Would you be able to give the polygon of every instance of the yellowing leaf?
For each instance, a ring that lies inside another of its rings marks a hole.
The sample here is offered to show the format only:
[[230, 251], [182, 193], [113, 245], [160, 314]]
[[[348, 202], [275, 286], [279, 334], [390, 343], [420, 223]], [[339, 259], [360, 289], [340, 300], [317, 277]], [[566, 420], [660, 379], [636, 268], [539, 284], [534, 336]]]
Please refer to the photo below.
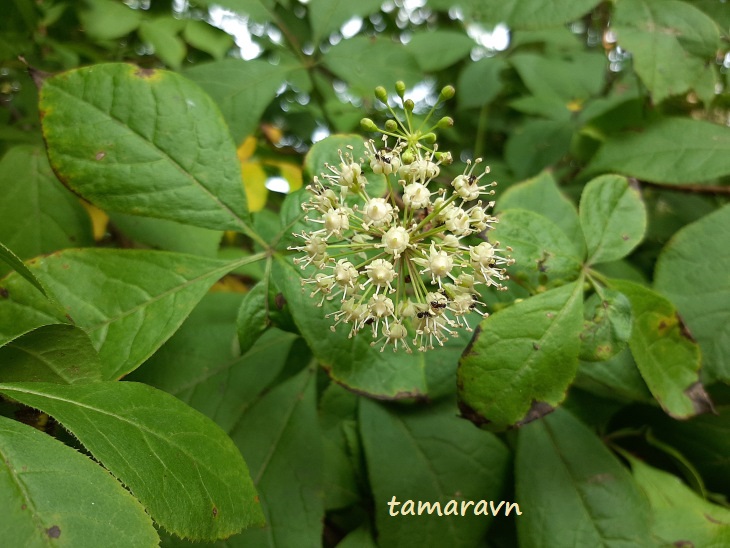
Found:
[[271, 143], [276, 144], [282, 139], [283, 133], [281, 129], [275, 126], [268, 124], [262, 124], [261, 128], [266, 137]]
[[99, 241], [103, 239], [106, 233], [109, 217], [104, 211], [92, 204], [83, 200], [80, 201], [87, 211], [91, 219], [92, 223], [94, 240]]
[[251, 157], [255, 151], [257, 145], [257, 141], [255, 137], [250, 136], [245, 139], [237, 149], [237, 154], [238, 158], [241, 163], [247, 162]]
[[241, 164], [242, 170], [242, 177], [250, 212], [260, 211], [265, 206], [268, 193], [268, 189], [265, 186], [267, 176], [260, 163], [246, 162]]
[[289, 184], [289, 192], [295, 191], [302, 187], [303, 182], [302, 169], [300, 166], [287, 162], [280, 162], [276, 161], [274, 162], [266, 162], [267, 165], [275, 166], [279, 170], [280, 174]]

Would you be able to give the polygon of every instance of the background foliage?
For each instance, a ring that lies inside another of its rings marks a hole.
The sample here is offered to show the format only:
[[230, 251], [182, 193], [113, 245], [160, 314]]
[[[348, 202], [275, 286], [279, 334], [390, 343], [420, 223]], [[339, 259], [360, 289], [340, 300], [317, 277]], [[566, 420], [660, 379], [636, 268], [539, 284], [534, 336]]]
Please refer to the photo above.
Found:
[[[225, 539], [228, 546], [626, 546], [730, 544], [730, 276], [730, 205], [730, 52], [730, 9], [724, 0], [507, 1], [235, 0], [210, 1], [14, 0], [3, 6], [0, 43], [0, 362], [0, 533], [8, 545], [153, 546]], [[417, 113], [426, 111], [444, 84], [456, 84], [457, 98], [440, 109], [457, 123], [440, 136], [441, 147], [462, 160], [483, 155], [498, 183], [496, 238], [514, 249], [509, 292], [484, 294], [492, 313], [473, 334], [421, 355], [379, 353], [365, 337], [329, 332], [329, 321], [302, 290], [287, 248], [302, 221], [303, 186], [347, 143], [362, 151], [358, 120], [386, 116], [371, 89], [398, 80], [411, 86]], [[389, 516], [387, 503], [393, 495], [400, 501], [517, 501], [522, 516]]]

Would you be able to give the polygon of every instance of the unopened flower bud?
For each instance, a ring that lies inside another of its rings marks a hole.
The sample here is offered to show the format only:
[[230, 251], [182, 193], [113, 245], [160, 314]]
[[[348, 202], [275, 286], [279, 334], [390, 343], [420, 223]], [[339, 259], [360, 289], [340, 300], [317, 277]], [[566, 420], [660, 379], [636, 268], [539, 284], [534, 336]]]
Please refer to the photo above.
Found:
[[374, 132], [378, 131], [378, 128], [372, 120], [368, 118], [363, 118], [360, 122], [361, 127], [366, 131], [369, 131]]
[[386, 104], [387, 104], [387, 93], [386, 89], [382, 86], [379, 86], [375, 88], [374, 93], [377, 99]]
[[415, 107], [415, 103], [410, 99], [404, 101], [404, 109], [409, 113], [413, 111]]
[[404, 82], [402, 81], [397, 81], [395, 85], [395, 88], [397, 93], [401, 99], [405, 96], [404, 95], [406, 87]]
[[448, 100], [450, 99], [454, 96], [455, 92], [455, 88], [450, 85], [446, 85], [441, 91], [439, 97], [440, 100]]
[[390, 132], [394, 132], [397, 130], [398, 126], [395, 120], [390, 119], [385, 122], [385, 129]]
[[442, 129], [446, 128], [451, 127], [454, 125], [454, 120], [450, 117], [446, 116], [441, 118], [437, 124], [437, 127]]

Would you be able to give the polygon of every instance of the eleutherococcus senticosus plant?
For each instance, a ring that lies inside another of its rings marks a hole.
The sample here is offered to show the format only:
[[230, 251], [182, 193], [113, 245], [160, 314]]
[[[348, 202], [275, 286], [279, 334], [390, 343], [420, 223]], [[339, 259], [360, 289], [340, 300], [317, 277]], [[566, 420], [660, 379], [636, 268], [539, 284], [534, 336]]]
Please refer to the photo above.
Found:
[[[439, 100], [418, 128], [414, 128], [413, 101], [404, 99], [405, 85], [399, 81], [396, 86], [405, 115], [402, 121], [389, 104], [385, 88], [376, 87], [375, 94], [392, 116], [380, 130], [370, 118], [361, 120], [365, 130], [382, 133], [382, 144], [370, 139], [366, 145], [365, 158], [354, 158], [351, 150], [339, 151], [340, 165], [324, 164], [325, 171], [306, 188], [312, 195], [302, 206], [308, 213], [305, 220], [318, 226], [294, 235], [304, 242], [290, 249], [304, 253], [294, 261], [303, 268], [314, 265], [317, 271], [302, 281], [321, 307], [325, 300], [337, 300], [340, 309], [328, 315], [333, 319], [332, 331], [340, 324], [350, 324], [350, 338], [367, 327], [372, 328], [374, 346], [392, 344], [394, 351], [401, 347], [410, 353], [409, 338], [417, 349], [424, 351], [444, 342], [449, 335], [456, 336], [458, 327], [471, 331], [467, 317], [472, 311], [486, 317], [476, 286], [483, 285], [504, 289], [502, 282], [508, 278], [505, 267], [514, 262], [497, 243], [484, 240], [474, 245], [464, 243], [465, 238], [486, 233], [498, 220], [486, 213], [495, 203], [488, 200], [494, 193], [495, 182], [483, 183], [490, 168], [481, 169], [481, 158], [468, 162], [463, 172], [452, 179], [448, 188], [433, 188], [442, 166], [452, 164], [452, 154], [438, 150], [434, 130], [454, 125], [448, 116], [424, 130], [437, 105], [454, 96], [454, 88], [448, 85], [440, 93]], [[385, 195], [370, 195], [368, 186], [376, 177], [385, 178]]]

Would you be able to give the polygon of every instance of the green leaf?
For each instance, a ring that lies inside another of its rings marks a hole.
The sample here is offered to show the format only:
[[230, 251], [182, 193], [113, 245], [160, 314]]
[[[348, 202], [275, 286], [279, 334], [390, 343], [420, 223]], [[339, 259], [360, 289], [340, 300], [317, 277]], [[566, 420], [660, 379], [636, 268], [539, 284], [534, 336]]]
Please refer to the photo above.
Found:
[[374, 88], [381, 85], [390, 87], [393, 82], [400, 80], [405, 82], [407, 86], [411, 86], [421, 80], [422, 76], [415, 59], [407, 48], [401, 44], [381, 37], [356, 36], [350, 39], [344, 40], [333, 46], [323, 55], [323, 64], [337, 76], [351, 86], [354, 93], [364, 96], [371, 97]]
[[625, 280], [610, 280], [610, 286], [627, 296], [631, 304], [634, 321], [629, 346], [639, 369], [647, 385], [662, 408], [672, 417], [682, 419], [711, 410], [711, 402], [699, 381], [700, 351], [696, 343], [691, 339], [674, 307], [668, 300], [652, 290]]
[[589, 361], [605, 361], [616, 355], [625, 348], [630, 336], [632, 324], [631, 311], [631, 304], [623, 294], [606, 288], [588, 298], [584, 304], [584, 318], [583, 329], [580, 336], [581, 340], [579, 359]]
[[[454, 415], [452, 402], [413, 410], [391, 408], [366, 399], [360, 399], [360, 429], [374, 502], [379, 545], [406, 547], [429, 546], [476, 546], [483, 537], [490, 522], [486, 517], [489, 511], [486, 501], [496, 501], [502, 493], [509, 456], [506, 448], [494, 435], [477, 429]], [[441, 517], [436, 509], [432, 515], [422, 508], [419, 516], [418, 501], [440, 504]], [[476, 505], [464, 506], [462, 501], [484, 502], [479, 508], [485, 514], [475, 515]], [[409, 515], [409, 507], [413, 507], [413, 514]]]
[[278, 547], [283, 546], [320, 546], [324, 513], [321, 486], [322, 465], [321, 444], [316, 412], [316, 370], [307, 367], [299, 374], [274, 388], [253, 405], [243, 416], [231, 434], [249, 464], [254, 483], [259, 490], [267, 524], [265, 528], [247, 531], [229, 542], [234, 546]]
[[222, 60], [226, 54], [234, 45], [234, 39], [228, 34], [202, 21], [194, 20], [188, 20], [183, 31], [183, 37], [187, 43], [196, 48], [209, 54], [217, 60]]
[[511, 186], [504, 193], [500, 193], [495, 208], [495, 213], [514, 208], [530, 210], [540, 214], [549, 219], [565, 232], [576, 251], [576, 256], [583, 257], [585, 253], [585, 244], [576, 207], [560, 190], [552, 174], [546, 170], [533, 178]]
[[71, 325], [48, 325], [37, 329], [20, 337], [0, 348], [0, 380], [4, 382], [55, 382], [63, 384], [72, 384], [102, 381], [102, 368], [99, 357], [88, 336], [83, 330]]
[[653, 514], [652, 533], [665, 545], [670, 546], [718, 547], [730, 544], [730, 510], [721, 506], [713, 504], [705, 500], [674, 475], [652, 467], [635, 458], [629, 458], [635, 479], [648, 498]]
[[120, 38], [135, 30], [142, 20], [143, 14], [141, 10], [132, 9], [122, 3], [112, 0], [85, 0], [86, 9], [81, 10], [79, 15], [85, 31], [92, 38], [96, 40], [112, 40]]
[[719, 44], [719, 35], [717, 26], [712, 19], [696, 8], [685, 2], [677, 0], [623, 0], [617, 2], [612, 19], [612, 27], [616, 33], [619, 45], [632, 54], [634, 69], [650, 91], [655, 102], [658, 103], [670, 96], [684, 93], [694, 88], [705, 72], [713, 69], [707, 64], [715, 57]]
[[716, 407], [717, 414], [707, 414], [695, 417], [687, 421], [678, 422], [664, 415], [657, 416], [651, 423], [652, 433], [656, 434], [662, 440], [679, 450], [701, 473], [709, 489], [719, 492], [730, 492], [730, 405]]
[[[28, 259], [63, 248], [93, 245], [93, 237], [89, 217], [77, 198], [62, 187], [51, 170], [44, 150], [38, 147], [24, 145], [11, 148], [0, 161], [0, 188], [3, 193], [3, 199], [0, 203], [0, 241], [12, 249], [21, 258]], [[0, 265], [0, 277], [9, 271]]]
[[581, 269], [581, 257], [577, 255], [575, 247], [563, 231], [546, 217], [532, 211], [521, 209], [505, 210], [498, 216], [499, 222], [489, 234], [490, 240], [500, 242], [501, 246], [508, 245], [514, 250], [509, 253], [515, 260], [515, 264], [509, 267], [509, 276], [534, 289], [540, 286], [553, 287], [577, 279]]
[[645, 207], [638, 190], [630, 185], [625, 177], [606, 175], [594, 179], [587, 184], [582, 193], [579, 211], [581, 224], [587, 246], [588, 264], [615, 261], [629, 254], [643, 238], [647, 223]]
[[446, 30], [425, 30], [414, 32], [406, 46], [416, 60], [420, 69], [425, 72], [434, 72], [448, 67], [468, 56], [472, 48], [476, 47], [476, 42], [462, 32]]
[[140, 69], [131, 65], [114, 63], [96, 65], [59, 74], [44, 81], [40, 95], [44, 135], [52, 167], [66, 185], [103, 209], [172, 220], [218, 230], [246, 230], [246, 203], [236, 151], [219, 111], [211, 99], [190, 81], [175, 73], [160, 70]]
[[611, 171], [651, 182], [683, 184], [698, 183], [730, 174], [730, 133], [726, 127], [705, 121], [682, 118], [665, 118], [646, 127], [641, 132], [621, 134], [605, 142], [586, 170], [586, 174], [594, 174]]
[[703, 372], [711, 379], [719, 379], [730, 383], [730, 332], [726, 329], [730, 318], [730, 308], [728, 304], [730, 297], [730, 252], [723, 236], [730, 232], [730, 206], [726, 206], [679, 231], [665, 247], [658, 259], [655, 275], [655, 288], [672, 300], [703, 352]]
[[213, 230], [162, 219], [117, 213], [110, 213], [110, 220], [122, 233], [135, 241], [153, 248], [208, 257], [216, 257], [223, 232], [218, 230]]
[[604, 362], [581, 362], [578, 372], [573, 385], [599, 397], [623, 401], [651, 402], [653, 398], [642, 377], [628, 347]]
[[130, 547], [158, 547], [159, 538], [142, 505], [107, 472], [90, 459], [38, 430], [0, 416], [0, 512], [3, 517], [0, 523], [0, 535], [7, 546], [27, 547], [66, 546], [95, 548], [102, 546]]
[[72, 321], [87, 332], [100, 354], [104, 379], [116, 379], [130, 372], [145, 360], [171, 336], [213, 283], [239, 264], [171, 253], [135, 250], [84, 249], [64, 251], [32, 262], [31, 268], [63, 305], [66, 315], [56, 310], [33, 289], [13, 275], [3, 280], [8, 297], [0, 301], [0, 343], [5, 343], [37, 326]]
[[364, 17], [376, 12], [380, 9], [382, 2], [379, 0], [362, 0], [355, 3], [345, 0], [312, 0], [309, 4], [309, 18], [313, 34], [312, 38], [314, 43], [319, 42], [333, 32], [337, 31], [349, 20], [354, 17]]
[[647, 501], [629, 473], [590, 430], [567, 411], [559, 409], [553, 413], [520, 429], [517, 440], [516, 469], [516, 497], [525, 511], [516, 524], [520, 546], [549, 546], [557, 548], [580, 546], [600, 546], [608, 548], [654, 546], [649, 530], [650, 516]]
[[138, 33], [141, 39], [146, 43], [151, 45], [157, 57], [167, 65], [175, 69], [179, 69], [187, 53], [187, 49], [183, 40], [178, 36], [186, 22], [171, 16], [162, 16], [144, 20], [139, 26]]
[[129, 376], [129, 380], [144, 382], [169, 393], [211, 418], [226, 431], [230, 431], [263, 390], [267, 388], [286, 366], [291, 355], [296, 351], [298, 357], [308, 361], [308, 353], [294, 346], [296, 335], [272, 329], [265, 333], [247, 353], [240, 355], [236, 341], [236, 315], [241, 302], [241, 294], [215, 292], [206, 295], [176, 333], [148, 360]]
[[578, 368], [579, 336], [582, 320], [582, 279], [574, 283], [557, 288], [527, 299], [495, 313], [482, 321], [468, 349], [464, 352], [459, 365], [457, 382], [459, 387], [460, 406], [465, 416], [477, 424], [487, 424], [489, 428], [500, 429], [536, 418], [561, 402]]
[[460, 73], [457, 85], [457, 101], [460, 109], [465, 109], [481, 107], [493, 101], [501, 91], [504, 85], [501, 77], [501, 73], [507, 65], [502, 57], [489, 57], [467, 64]]
[[293, 67], [285, 64], [274, 65], [265, 61], [257, 60], [226, 59], [221, 61], [199, 64], [185, 71], [185, 76], [197, 83], [216, 101], [227, 122], [235, 141], [238, 145], [248, 136], [253, 134], [265, 109], [275, 97], [277, 91], [283, 84]]
[[559, 160], [568, 152], [573, 132], [571, 124], [565, 121], [545, 120], [528, 120], [522, 127], [511, 134], [505, 149], [505, 159], [517, 178], [522, 179], [538, 174], [542, 169], [555, 163]]
[[124, 382], [103, 382], [83, 385], [63, 385], [43, 383], [0, 383], [0, 393], [48, 413], [74, 434], [93, 456], [133, 492], [157, 523], [174, 534], [196, 540], [212, 540], [225, 538], [249, 526], [262, 524], [263, 519], [245, 462], [231, 441], [216, 424], [170, 395], [143, 384]]
[[349, 507], [359, 502], [361, 498], [361, 489], [365, 482], [365, 468], [363, 464], [361, 442], [357, 428], [358, 396], [335, 383], [331, 382], [322, 394], [319, 409], [319, 419], [324, 453], [322, 486], [325, 494], [325, 510], [329, 511]]
[[244, 297], [238, 313], [237, 326], [238, 339], [242, 353], [246, 353], [254, 344], [268, 327], [269, 323], [267, 315], [268, 300], [267, 289], [268, 284], [261, 282], [253, 287]]
[[475, 4], [483, 13], [483, 21], [504, 21], [510, 28], [521, 29], [533, 29], [559, 26], [579, 18], [588, 12], [599, 3], [599, 0], [532, 0], [528, 2], [521, 0], [508, 0], [487, 3], [476, 0]]
[[575, 52], [559, 56], [531, 53], [519, 53], [510, 57], [510, 62], [534, 97], [552, 98], [562, 104], [563, 108], [567, 110], [570, 102], [581, 102], [600, 93], [608, 63], [605, 55], [601, 53]]
[[[21, 259], [11, 250], [0, 241], [0, 260], [10, 266], [14, 272], [21, 276], [45, 296], [50, 297], [42, 284]], [[7, 298], [7, 294], [0, 292], [0, 298]]]

